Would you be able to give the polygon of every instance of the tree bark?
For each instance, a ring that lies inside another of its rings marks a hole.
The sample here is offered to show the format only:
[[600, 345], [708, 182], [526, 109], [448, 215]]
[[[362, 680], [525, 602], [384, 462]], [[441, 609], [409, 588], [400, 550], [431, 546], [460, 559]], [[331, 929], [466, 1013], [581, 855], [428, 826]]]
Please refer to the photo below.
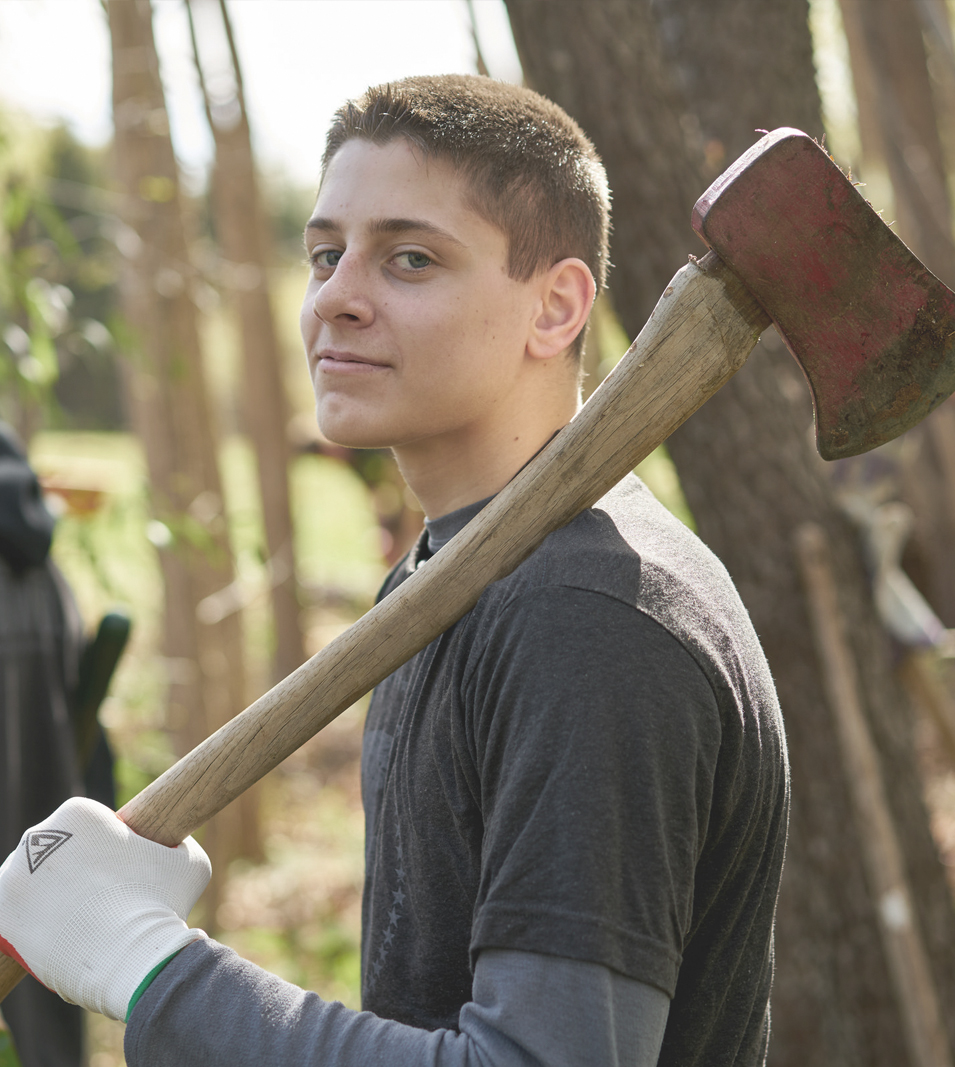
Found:
[[[808, 438], [809, 405], [796, 370], [771, 331], [739, 374], [670, 438], [668, 445], [701, 535], [725, 562], [747, 604], [774, 671], [787, 725], [793, 773], [793, 807], [788, 856], [779, 905], [772, 1065], [875, 1067], [910, 1063], [898, 1009], [875, 927], [877, 903], [866, 881], [860, 845], [818, 664], [793, 547], [794, 530], [807, 519], [821, 524], [834, 548], [841, 606], [849, 622], [855, 660], [864, 667], [862, 697], [887, 780], [890, 804], [901, 832], [919, 920], [942, 1004], [955, 1004], [955, 916], [924, 811], [903, 696], [895, 682], [887, 642], [876, 619], [855, 534], [840, 514]], [[607, 166], [614, 197], [612, 296], [627, 333], [637, 333], [672, 274], [699, 245], [689, 229], [690, 208], [711, 177], [755, 140], [759, 130], [790, 124], [821, 136], [805, 0], [781, 0], [754, 15], [751, 0], [603, 0], [584, 5], [563, 0], [506, 0], [528, 83], [563, 105], [591, 135]]]
[[[282, 373], [282, 355], [276, 329], [267, 275], [271, 262], [271, 242], [258, 184], [240, 66], [225, 3], [220, 0], [219, 8], [229, 47], [232, 92], [210, 99], [199, 45], [193, 28], [193, 47], [207, 114], [216, 149], [212, 200], [217, 238], [226, 262], [224, 279], [239, 313], [243, 367], [244, 420], [254, 447], [267, 550], [275, 640], [272, 684], [294, 671], [306, 658], [301, 631], [288, 477], [290, 454], [287, 432], [289, 413]], [[188, 6], [192, 28], [192, 2]]]
[[[217, 463], [216, 434], [203, 374], [195, 305], [190, 294], [192, 275], [177, 174], [152, 31], [149, 0], [110, 0], [107, 8], [112, 45], [115, 176], [123, 195], [123, 219], [136, 250], [121, 275], [124, 315], [130, 330], [125, 368], [132, 421], [144, 445], [148, 466], [152, 514], [172, 535], [159, 552], [165, 592], [164, 651], [169, 668], [169, 721], [178, 750], [187, 751], [246, 705], [241, 615], [231, 614], [213, 625], [198, 622], [197, 606], [206, 597], [228, 585], [235, 578]], [[214, 878], [207, 896], [207, 928], [215, 925], [215, 907], [227, 864], [239, 846], [235, 811], [219, 816], [206, 829], [205, 845], [213, 861]]]

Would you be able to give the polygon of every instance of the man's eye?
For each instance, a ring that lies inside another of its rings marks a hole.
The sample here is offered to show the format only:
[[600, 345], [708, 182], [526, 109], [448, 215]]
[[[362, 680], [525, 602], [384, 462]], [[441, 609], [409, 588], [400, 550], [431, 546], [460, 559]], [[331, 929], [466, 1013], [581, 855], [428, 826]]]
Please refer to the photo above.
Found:
[[431, 265], [433, 261], [429, 256], [424, 253], [417, 251], [406, 251], [398, 254], [397, 259], [405, 266], [414, 270], [419, 270], [427, 267]]
[[327, 269], [334, 268], [338, 263], [343, 253], [339, 250], [333, 249], [325, 249], [312, 252], [309, 257], [309, 262], [314, 268]]

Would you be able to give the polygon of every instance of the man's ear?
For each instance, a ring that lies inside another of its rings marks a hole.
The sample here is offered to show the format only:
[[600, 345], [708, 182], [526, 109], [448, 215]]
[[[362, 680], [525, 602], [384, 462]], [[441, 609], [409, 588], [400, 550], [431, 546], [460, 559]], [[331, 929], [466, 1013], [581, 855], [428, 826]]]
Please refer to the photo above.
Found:
[[591, 271], [581, 259], [567, 258], [556, 263], [541, 279], [540, 293], [541, 303], [528, 340], [527, 349], [529, 355], [538, 359], [552, 358], [569, 348], [585, 324], [594, 302], [596, 287]]

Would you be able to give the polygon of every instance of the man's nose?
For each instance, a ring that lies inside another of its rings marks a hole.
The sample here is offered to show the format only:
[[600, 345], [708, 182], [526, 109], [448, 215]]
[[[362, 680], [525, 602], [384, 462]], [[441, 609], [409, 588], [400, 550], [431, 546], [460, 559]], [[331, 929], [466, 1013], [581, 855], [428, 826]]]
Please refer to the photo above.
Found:
[[357, 325], [366, 324], [373, 318], [373, 309], [370, 294], [369, 278], [360, 258], [346, 252], [337, 263], [333, 272], [319, 287], [313, 299], [313, 312], [320, 319], [330, 324], [336, 322], [340, 324], [352, 323]]

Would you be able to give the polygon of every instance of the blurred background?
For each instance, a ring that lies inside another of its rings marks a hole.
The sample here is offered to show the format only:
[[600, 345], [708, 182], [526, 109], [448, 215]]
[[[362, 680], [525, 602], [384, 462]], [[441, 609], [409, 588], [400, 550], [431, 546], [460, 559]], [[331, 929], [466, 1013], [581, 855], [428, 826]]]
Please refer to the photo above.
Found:
[[[131, 634], [96, 713], [110, 752], [118, 806], [369, 608], [381, 578], [415, 538], [423, 518], [388, 454], [338, 449], [319, 437], [296, 321], [306, 278], [300, 234], [315, 197], [324, 133], [334, 109], [369, 84], [418, 73], [478, 72], [531, 85], [565, 106], [596, 141], [615, 192], [612, 284], [596, 308], [586, 356], [588, 394], [618, 360], [686, 255], [703, 251], [687, 220], [694, 200], [762, 131], [790, 124], [819, 139], [872, 205], [940, 278], [955, 286], [950, 180], [955, 162], [955, 66], [950, 3], [940, 0], [271, 0], [5, 0], [0, 6], [0, 420], [16, 433], [56, 521], [51, 557], [75, 599], [85, 647], [110, 612], [129, 620]], [[742, 373], [639, 469], [653, 490], [715, 549], [733, 574], [768, 651], [787, 719], [795, 785], [791, 846], [780, 908], [772, 1064], [951, 1064], [955, 1036], [955, 716], [950, 666], [955, 644], [955, 414], [947, 403], [919, 429], [867, 458], [824, 466], [812, 449], [809, 392], [772, 330]], [[357, 776], [364, 702], [349, 711], [201, 831], [216, 873], [195, 920], [243, 954], [286, 978], [356, 1007], [363, 829]], [[797, 536], [807, 521], [824, 531], [847, 655], [897, 864], [891, 885], [873, 867], [873, 827], [858, 812], [858, 765], [843, 748], [840, 711]], [[91, 1067], [122, 1064], [122, 1026], [89, 1018], [85, 1056]], [[898, 964], [897, 939], [921, 976], [914, 984]]]

